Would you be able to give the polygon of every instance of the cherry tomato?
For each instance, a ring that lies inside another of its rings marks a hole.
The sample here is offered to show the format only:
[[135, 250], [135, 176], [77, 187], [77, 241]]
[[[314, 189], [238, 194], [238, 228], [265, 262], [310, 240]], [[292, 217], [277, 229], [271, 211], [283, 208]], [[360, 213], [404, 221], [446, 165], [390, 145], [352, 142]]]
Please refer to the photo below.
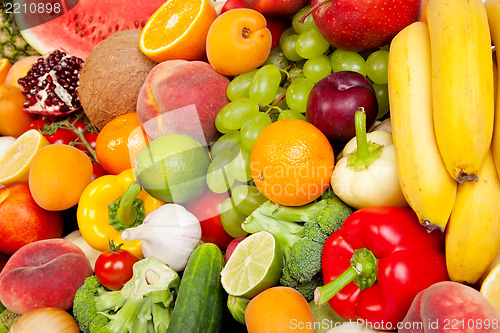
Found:
[[193, 201], [188, 202], [187, 206], [187, 210], [197, 217], [200, 222], [200, 224], [202, 231], [202, 235], [201, 240], [205, 242], [216, 244], [221, 250], [225, 250], [229, 243], [234, 239], [225, 230], [221, 222], [220, 216], [222, 203], [228, 198], [228, 194], [224, 193], [218, 194], [208, 190], [205, 194]]
[[54, 134], [48, 135], [44, 135], [51, 144], [56, 144], [54, 143], [61, 144], [68, 144], [75, 140], [75, 136], [74, 135], [70, 130], [62, 129], [60, 128], [55, 131]]
[[99, 163], [92, 163], [93, 171], [93, 173], [91, 181], [92, 181], [100, 177], [108, 174], [102, 167]]
[[25, 131], [32, 129], [35, 129], [41, 132], [44, 136], [48, 140], [50, 144], [68, 144], [75, 140], [76, 137], [74, 133], [70, 130], [59, 128], [52, 134], [44, 134], [45, 124], [44, 119], [39, 119], [34, 121], [28, 125]]
[[31, 129], [37, 129], [35, 130], [43, 129], [45, 126], [44, 120], [42, 119], [38, 119], [33, 121], [26, 127], [25, 132]]
[[75, 121], [70, 121], [75, 127], [78, 132], [84, 133], [87, 126], [87, 124], [82, 120], [79, 120]]
[[130, 280], [133, 275], [133, 265], [139, 260], [129, 251], [115, 247], [112, 243], [110, 249], [103, 252], [99, 255], [95, 263], [95, 274], [100, 283], [110, 290], [120, 290], [126, 282]]
[[[98, 135], [97, 133], [85, 132], [84, 131], [83, 137], [84, 135], [84, 138], [88, 143], [91, 147], [91, 148], [95, 150], [96, 142], [96, 140]], [[87, 153], [87, 155], [91, 156], [89, 151], [87, 147], [83, 144], [76, 144], [75, 146], [86, 153]], [[82, 142], [79, 138], [75, 141], [80, 143]]]
[[226, 251], [224, 255], [225, 261], [227, 262], [236, 248], [239, 243], [243, 241], [246, 237], [240, 237], [232, 240], [227, 247]]

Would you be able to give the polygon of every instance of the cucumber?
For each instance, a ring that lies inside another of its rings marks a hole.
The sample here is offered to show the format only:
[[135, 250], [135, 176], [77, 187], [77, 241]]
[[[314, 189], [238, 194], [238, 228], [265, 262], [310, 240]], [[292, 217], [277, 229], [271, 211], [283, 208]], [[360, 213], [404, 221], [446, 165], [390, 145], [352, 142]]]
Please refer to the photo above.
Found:
[[209, 243], [204, 243], [196, 248], [191, 255], [183, 274], [179, 288], [177, 297], [168, 328], [167, 333], [213, 333], [218, 333], [221, 327], [226, 293], [222, 287], [220, 280], [220, 274], [225, 262], [222, 252], [215, 244]]

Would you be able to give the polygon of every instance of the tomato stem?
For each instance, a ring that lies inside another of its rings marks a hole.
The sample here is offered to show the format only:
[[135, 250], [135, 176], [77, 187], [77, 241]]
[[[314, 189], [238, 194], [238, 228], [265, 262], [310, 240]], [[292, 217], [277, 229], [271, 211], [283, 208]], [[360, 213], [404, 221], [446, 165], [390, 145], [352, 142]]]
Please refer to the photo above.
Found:
[[83, 120], [86, 124], [84, 131], [87, 131], [91, 133], [97, 133], [98, 131], [95, 127], [84, 120], [85, 114], [82, 112], [73, 119], [66, 118], [66, 119], [53, 122], [49, 122], [46, 117], [43, 118], [44, 122], [44, 128], [38, 130], [44, 135], [51, 135], [55, 133], [59, 129], [64, 129], [72, 131], [78, 138], [80, 142], [76, 140], [68, 144], [72, 146], [81, 145], [85, 146], [88, 151], [91, 155], [92, 162], [98, 163], [98, 160], [95, 151], [90, 144], [85, 138], [83, 133], [76, 128], [75, 123], [80, 120]]

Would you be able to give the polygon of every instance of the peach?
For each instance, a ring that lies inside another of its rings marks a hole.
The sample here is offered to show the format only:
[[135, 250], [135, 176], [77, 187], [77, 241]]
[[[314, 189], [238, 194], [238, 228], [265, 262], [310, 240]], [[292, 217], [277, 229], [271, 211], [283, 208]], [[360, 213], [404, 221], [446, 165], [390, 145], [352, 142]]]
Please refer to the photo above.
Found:
[[51, 238], [60, 238], [63, 232], [63, 212], [54, 212], [48, 211], [42, 208], [36, 203], [31, 194], [28, 183], [16, 183], [0, 189], [0, 252], [11, 255], [25, 245], [39, 240]]
[[72, 243], [61, 238], [36, 241], [24, 246], [11, 256], [0, 274], [0, 301], [6, 308], [15, 313], [22, 314], [38, 308], [47, 307], [58, 307], [64, 310], [69, 310], [72, 306], [75, 293], [78, 288], [83, 285], [85, 279], [93, 274], [92, 267], [82, 250]]
[[215, 118], [220, 109], [229, 102], [226, 95], [226, 91], [229, 81], [227, 77], [216, 72], [208, 63], [201, 61], [169, 60], [156, 65], [149, 73], [139, 93], [137, 104], [137, 111], [138, 117], [148, 136], [154, 139], [166, 134], [184, 134], [193, 137], [204, 145], [214, 143], [220, 135], [215, 127]]
[[500, 314], [494, 307], [480, 292], [473, 288], [457, 282], [446, 281], [437, 283], [424, 290], [417, 295], [414, 300], [407, 315], [401, 324], [398, 333], [432, 333], [450, 332], [477, 333], [500, 332]]
[[22, 89], [23, 87], [17, 83], [18, 79], [24, 77], [41, 56], [28, 56], [14, 63], [10, 69], [7, 75], [4, 83], [12, 85]]

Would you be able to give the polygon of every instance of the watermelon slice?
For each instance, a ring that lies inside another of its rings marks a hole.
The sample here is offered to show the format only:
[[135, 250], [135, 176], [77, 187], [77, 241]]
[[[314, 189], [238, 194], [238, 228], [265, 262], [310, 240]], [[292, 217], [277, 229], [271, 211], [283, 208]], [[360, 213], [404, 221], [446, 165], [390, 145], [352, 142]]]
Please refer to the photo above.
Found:
[[[119, 31], [129, 29], [142, 29], [149, 18], [166, 0], [80, 0], [75, 4], [75, 0], [66, 1], [56, 0], [46, 0], [42, 3], [62, 4], [66, 3], [64, 14], [45, 23], [38, 24], [33, 17], [20, 13], [16, 13], [16, 21], [21, 30], [21, 34], [30, 45], [41, 54], [45, 54], [57, 49], [61, 49], [72, 55], [84, 60], [95, 46], [107, 37]], [[27, 3], [34, 0], [23, 0]]]

